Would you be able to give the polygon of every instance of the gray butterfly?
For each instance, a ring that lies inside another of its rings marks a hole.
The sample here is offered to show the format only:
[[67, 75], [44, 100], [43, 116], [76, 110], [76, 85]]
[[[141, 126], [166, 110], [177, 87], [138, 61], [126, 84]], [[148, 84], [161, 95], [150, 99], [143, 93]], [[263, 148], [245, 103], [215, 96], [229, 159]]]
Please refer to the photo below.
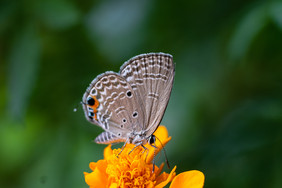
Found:
[[135, 144], [136, 146], [145, 144], [148, 142], [151, 144], [155, 142], [155, 138], [153, 134], [159, 125], [162, 119], [169, 100], [173, 84], [174, 76], [174, 68], [173, 59], [170, 54], [160, 53], [150, 53], [138, 55], [132, 58], [122, 65], [119, 73], [109, 71], [99, 75], [93, 80], [83, 96], [82, 103], [86, 118], [92, 123], [101, 127], [105, 130], [95, 140], [96, 143], [103, 144], [108, 144], [116, 142], [122, 142]]

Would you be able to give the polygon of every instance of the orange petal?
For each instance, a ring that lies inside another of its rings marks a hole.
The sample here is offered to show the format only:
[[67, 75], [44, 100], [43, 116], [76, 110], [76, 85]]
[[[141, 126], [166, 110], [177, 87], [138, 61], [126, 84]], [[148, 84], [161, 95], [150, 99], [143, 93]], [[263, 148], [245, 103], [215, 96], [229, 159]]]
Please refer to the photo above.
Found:
[[111, 155], [112, 157], [113, 151], [111, 148], [111, 144], [109, 144], [104, 150], [104, 159], [106, 159], [106, 160], [110, 158]]
[[112, 183], [110, 186], [110, 188], [118, 188], [118, 187], [117, 183]]
[[147, 187], [145, 188], [154, 188], [154, 184], [155, 183], [151, 182], [145, 186]]
[[162, 141], [168, 138], [168, 132], [165, 126], [161, 125], [160, 125], [154, 133], [154, 135]]
[[102, 188], [106, 187], [107, 181], [107, 176], [97, 168], [91, 173], [84, 173], [85, 175], [85, 181], [89, 186], [94, 188], [97, 187]]
[[172, 182], [172, 180], [175, 176], [175, 174], [176, 166], [175, 166], [170, 173], [166, 178], [167, 179], [163, 179], [165, 178], [165, 176], [161, 176], [166, 174], [163, 173], [162, 175], [157, 178], [157, 183], [159, 182], [161, 182], [154, 187], [157, 188], [162, 188], [167, 185], [171, 180]]
[[89, 164], [89, 168], [93, 171], [94, 171], [97, 165], [97, 163], [95, 162], [90, 162]]
[[[155, 171], [156, 176], [160, 176], [159, 175], [161, 172], [164, 166], [164, 163], [162, 163], [158, 169], [155, 169], [156, 173]], [[155, 168], [157, 167], [156, 165]]]
[[106, 160], [101, 160], [97, 161], [96, 165], [96, 169], [97, 167], [101, 172], [105, 173], [106, 171], [106, 167], [107, 169], [108, 164]]
[[189, 171], [178, 174], [173, 180], [170, 186], [170, 188], [202, 188], [204, 184], [204, 180], [205, 178], [203, 173], [199, 171], [195, 170], [191, 170], [193, 171]]

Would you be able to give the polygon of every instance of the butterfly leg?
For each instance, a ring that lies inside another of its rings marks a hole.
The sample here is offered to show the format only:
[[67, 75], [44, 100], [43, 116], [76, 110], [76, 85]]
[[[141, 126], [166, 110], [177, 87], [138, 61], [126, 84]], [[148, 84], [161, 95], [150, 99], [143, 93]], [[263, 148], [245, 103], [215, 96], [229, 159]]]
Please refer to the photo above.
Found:
[[118, 153], [117, 157], [119, 157], [119, 156], [123, 150], [126, 145], [127, 141], [127, 139], [124, 143], [123, 147], [122, 145], [121, 151]]
[[142, 144], [140, 145], [142, 146], [144, 150], [143, 149], [142, 155], [146, 150], [147, 154], [146, 152], [145, 162], [147, 160], [148, 152], [149, 154], [149, 149], [147, 148]]
[[152, 147], [154, 147], [154, 151], [153, 162], [153, 167], [152, 172], [154, 172], [155, 166], [155, 159], [156, 155], [155, 157], [156, 149], [158, 149], [156, 146], [151, 144]]
[[[153, 171], [154, 173], [155, 163], [155, 153], [156, 149], [158, 149], [156, 146], [151, 144], [151, 145], [154, 149], [153, 165], [152, 173]], [[142, 153], [143, 154], [146, 150], [147, 153], [146, 154], [145, 161], [147, 161], [147, 157], [149, 152], [149, 149], [142, 144], [141, 145], [144, 149]]]
[[128, 154], [128, 155], [137, 147], [141, 145], [142, 146], [143, 146], [142, 143], [137, 143], [139, 144], [136, 144]]
[[148, 150], [149, 152], [148, 148], [146, 148], [142, 143], [141, 146], [142, 146], [144, 150], [143, 149], [142, 155], [146, 150], [147, 152], [147, 156], [148, 154]]

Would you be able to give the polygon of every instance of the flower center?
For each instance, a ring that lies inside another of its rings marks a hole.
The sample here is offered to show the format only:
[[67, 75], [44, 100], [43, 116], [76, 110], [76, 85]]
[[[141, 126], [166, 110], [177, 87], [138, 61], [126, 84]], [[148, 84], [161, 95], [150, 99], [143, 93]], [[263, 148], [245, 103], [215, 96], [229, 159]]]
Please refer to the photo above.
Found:
[[118, 156], [120, 149], [113, 149], [113, 155], [107, 160], [108, 164], [106, 172], [109, 176], [108, 180], [111, 183], [116, 183], [120, 187], [134, 187], [138, 186], [145, 185], [145, 187], [150, 184], [153, 185], [155, 184], [156, 174], [152, 170], [152, 164], [146, 164], [143, 155], [146, 155], [146, 152], [143, 152], [143, 147], [138, 147], [133, 150], [129, 155], [130, 150], [131, 152], [131, 147], [126, 147], [122, 153]]

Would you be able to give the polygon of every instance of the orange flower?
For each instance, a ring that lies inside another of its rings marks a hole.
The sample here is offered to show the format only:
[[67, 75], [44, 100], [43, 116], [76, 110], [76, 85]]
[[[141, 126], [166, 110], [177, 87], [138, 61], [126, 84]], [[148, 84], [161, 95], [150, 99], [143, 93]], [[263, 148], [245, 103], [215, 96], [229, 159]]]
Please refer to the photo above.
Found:
[[163, 162], [158, 168], [155, 164], [154, 172], [152, 161], [154, 157], [154, 151], [156, 155], [171, 139], [168, 135], [167, 129], [163, 126], [159, 126], [159, 127], [154, 134], [159, 139], [156, 139], [157, 150], [148, 144], [144, 146], [149, 149], [145, 152], [142, 146], [138, 147], [132, 151], [133, 145], [128, 143], [120, 154], [120, 149], [111, 150], [111, 145], [107, 146], [104, 151], [104, 159], [100, 160], [97, 162], [91, 162], [89, 166], [92, 171], [91, 173], [84, 172], [86, 183], [92, 188], [129, 188], [133, 187], [140, 188], [162, 188], [172, 181], [170, 188], [199, 188], [203, 187], [204, 181], [204, 176], [202, 172], [194, 170], [181, 173], [176, 176], [175, 170], [176, 165], [169, 174], [165, 172], [161, 173], [164, 165]]

